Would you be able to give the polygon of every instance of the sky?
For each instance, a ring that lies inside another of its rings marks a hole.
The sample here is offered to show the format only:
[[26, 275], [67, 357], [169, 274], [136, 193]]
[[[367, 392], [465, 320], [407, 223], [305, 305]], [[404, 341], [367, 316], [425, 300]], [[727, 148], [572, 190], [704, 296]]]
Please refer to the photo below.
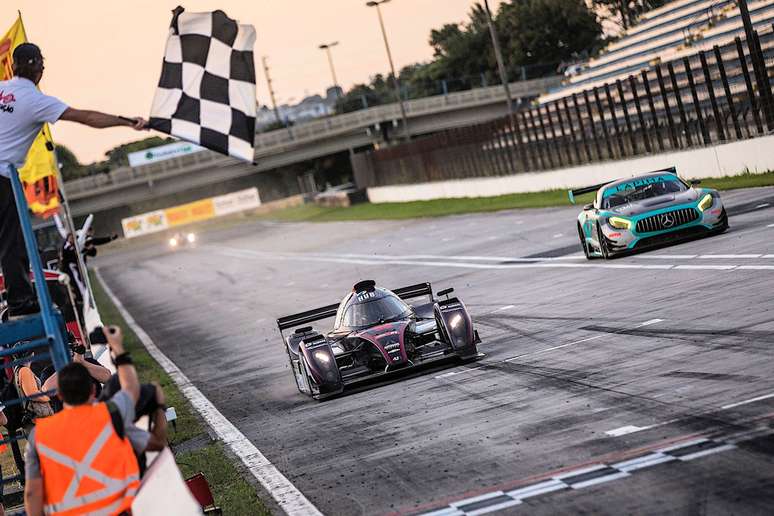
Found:
[[[269, 103], [268, 90], [261, 66], [261, 56], [267, 56], [278, 103], [296, 103], [308, 94], [323, 93], [332, 81], [327, 59], [318, 46], [323, 43], [340, 42], [333, 54], [338, 81], [345, 90], [354, 84], [365, 82], [374, 74], [387, 72], [389, 67], [375, 9], [365, 6], [365, 0], [179, 0], [134, 0], [121, 2], [108, 0], [3, 0], [0, 4], [0, 36], [6, 32], [21, 11], [29, 40], [40, 46], [46, 59], [46, 68], [41, 87], [45, 93], [58, 97], [73, 107], [129, 116], [148, 116], [160, 70], [172, 9], [181, 4], [189, 13], [221, 9], [241, 23], [254, 24], [257, 32], [255, 51], [258, 102], [262, 105]], [[432, 50], [428, 43], [430, 31], [445, 24], [464, 21], [475, 0], [393, 0], [381, 7], [396, 68], [432, 58]], [[52, 129], [55, 140], [68, 146], [83, 164], [102, 159], [106, 151], [119, 144], [148, 136], [123, 128], [97, 130], [67, 122], [59, 122]], [[493, 11], [503, 0], [490, 0]]]

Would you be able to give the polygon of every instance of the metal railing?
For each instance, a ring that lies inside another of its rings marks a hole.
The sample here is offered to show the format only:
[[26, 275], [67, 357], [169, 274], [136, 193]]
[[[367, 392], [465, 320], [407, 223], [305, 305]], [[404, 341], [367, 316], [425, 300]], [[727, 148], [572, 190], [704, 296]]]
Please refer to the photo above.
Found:
[[[400, 118], [400, 111], [398, 103], [394, 103], [316, 120], [283, 129], [257, 134], [255, 140], [255, 158], [287, 151], [296, 146], [349, 133], [358, 129], [371, 127]], [[208, 151], [197, 153], [139, 167], [121, 167], [108, 173], [77, 179], [66, 183], [67, 194], [73, 200], [106, 190], [141, 182], [150, 182], [164, 177], [198, 171], [204, 168], [239, 164], [236, 160]], [[502, 85], [481, 88], [412, 100], [405, 102], [408, 118], [419, 117], [454, 110], [506, 101]], [[517, 82], [510, 85], [513, 97], [534, 97], [561, 83], [559, 76]]]
[[[541, 103], [525, 106], [511, 117], [469, 127], [441, 132], [409, 143], [373, 152], [370, 160], [360, 160], [364, 169], [354, 171], [360, 187], [405, 184], [474, 177], [488, 177], [582, 165], [605, 160], [615, 160], [647, 154], [667, 152], [750, 138], [774, 132], [774, 103], [770, 75], [774, 75], [774, 31], [768, 29], [753, 41], [754, 52], [750, 53], [746, 42], [738, 37], [724, 45], [667, 63], [660, 63], [629, 77]], [[758, 61], [766, 72], [756, 76], [752, 60]]]

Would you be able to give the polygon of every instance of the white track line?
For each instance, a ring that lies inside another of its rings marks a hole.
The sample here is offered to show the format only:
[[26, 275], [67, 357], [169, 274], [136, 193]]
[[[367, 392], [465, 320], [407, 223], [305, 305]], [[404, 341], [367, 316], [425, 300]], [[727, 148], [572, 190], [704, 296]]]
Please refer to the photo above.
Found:
[[153, 342], [149, 336], [136, 322], [105, 282], [98, 268], [94, 268], [95, 275], [106, 293], [127, 323], [137, 336], [151, 355], [171, 377], [191, 404], [219, 437], [243, 463], [250, 472], [270, 494], [285, 513], [291, 516], [322, 516], [322, 514], [246, 437], [216, 408], [186, 376]]
[[[629, 425], [606, 431], [605, 434], [612, 437], [617, 437], [655, 428], [679, 421], [684, 418], [676, 418], [651, 425], [640, 427], [633, 425]], [[768, 399], [774, 398], [774, 393], [770, 393], [763, 395], [722, 406], [718, 409], [722, 411]]]
[[752, 403], [763, 400], [767, 399], [774, 398], [774, 393], [772, 393], [745, 400], [720, 407], [725, 410]]
[[[574, 257], [546, 258], [518, 258], [458, 256], [442, 257], [446, 260], [460, 260], [458, 261], [437, 261], [429, 255], [396, 256], [374, 255], [323, 255], [312, 253], [274, 253], [226, 247], [202, 246], [208, 250], [224, 256], [243, 259], [284, 260], [379, 266], [393, 265], [461, 268], [466, 269], [499, 270], [555, 268], [649, 270], [769, 270], [773, 269], [735, 264], [722, 265], [652, 264], [630, 263], [573, 263]], [[476, 260], [492, 262], [493, 261], [508, 261], [512, 263], [472, 263]], [[433, 261], [423, 261], [430, 258]]]

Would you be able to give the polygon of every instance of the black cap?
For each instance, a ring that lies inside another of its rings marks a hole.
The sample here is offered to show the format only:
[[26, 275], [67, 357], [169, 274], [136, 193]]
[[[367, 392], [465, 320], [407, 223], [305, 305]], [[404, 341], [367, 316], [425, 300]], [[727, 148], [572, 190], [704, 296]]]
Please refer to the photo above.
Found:
[[31, 64], [42, 63], [43, 59], [40, 49], [38, 46], [32, 43], [22, 43], [15, 48], [13, 52], [13, 60], [15, 64], [23, 64], [27, 65]]

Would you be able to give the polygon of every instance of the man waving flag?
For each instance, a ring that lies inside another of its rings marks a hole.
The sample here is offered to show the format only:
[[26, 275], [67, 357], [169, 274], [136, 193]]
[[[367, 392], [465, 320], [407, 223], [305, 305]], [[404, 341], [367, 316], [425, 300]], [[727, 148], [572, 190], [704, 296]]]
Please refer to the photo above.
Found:
[[188, 13], [180, 6], [174, 10], [163, 62], [161, 76], [151, 109], [150, 127], [221, 153], [253, 162], [256, 107], [256, 84], [253, 51], [256, 30], [250, 25], [242, 25], [227, 17], [223, 11], [200, 13]]
[[[59, 211], [59, 200], [57, 184], [57, 163], [54, 153], [53, 142], [48, 124], [44, 124], [36, 137], [29, 150], [24, 165], [19, 171], [19, 176], [23, 183], [28, 204], [31, 210], [37, 215], [46, 218]], [[10, 80], [13, 76], [13, 51], [20, 45], [27, 42], [24, 26], [20, 14], [17, 20], [0, 40], [0, 81]], [[5, 103], [0, 98], [0, 103]]]

